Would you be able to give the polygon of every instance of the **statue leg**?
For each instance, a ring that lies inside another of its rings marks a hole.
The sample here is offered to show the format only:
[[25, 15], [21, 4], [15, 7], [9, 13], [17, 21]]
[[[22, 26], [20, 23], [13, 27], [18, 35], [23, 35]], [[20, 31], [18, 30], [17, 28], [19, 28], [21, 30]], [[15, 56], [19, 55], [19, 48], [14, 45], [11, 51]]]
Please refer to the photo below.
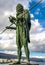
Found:
[[21, 46], [20, 42], [18, 42], [19, 44], [17, 46], [18, 51], [17, 49], [18, 56], [18, 60], [20, 63], [22, 53], [21, 50]]
[[20, 64], [21, 56], [22, 52], [21, 54], [21, 46], [19, 34], [20, 32], [19, 33], [18, 28], [17, 26], [16, 35], [16, 39], [17, 49], [18, 57], [18, 61], [15, 63], [13, 64]]
[[17, 49], [18, 55], [18, 62], [20, 63], [22, 53], [21, 50], [22, 45], [21, 44], [22, 40], [21, 42], [22, 33], [22, 29], [19, 25], [18, 36], [17, 43], [17, 47], [18, 51]]
[[24, 46], [26, 56], [27, 60], [28, 63], [29, 61], [29, 51], [27, 43], [25, 43]]
[[25, 51], [26, 56], [27, 60], [28, 63], [29, 61], [29, 54], [28, 43], [27, 36], [26, 38], [23, 32], [23, 44]]
[[20, 64], [21, 56], [22, 52], [21, 54], [21, 49], [20, 45], [17, 45], [17, 49], [18, 57], [18, 61], [13, 64]]

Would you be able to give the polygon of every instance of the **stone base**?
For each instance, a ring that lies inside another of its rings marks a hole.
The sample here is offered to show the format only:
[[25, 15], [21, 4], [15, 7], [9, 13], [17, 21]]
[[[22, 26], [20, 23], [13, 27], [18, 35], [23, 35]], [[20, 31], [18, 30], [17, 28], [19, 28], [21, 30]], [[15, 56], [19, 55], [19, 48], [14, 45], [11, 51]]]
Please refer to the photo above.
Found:
[[11, 65], [40, 65], [38, 64], [8, 64]]

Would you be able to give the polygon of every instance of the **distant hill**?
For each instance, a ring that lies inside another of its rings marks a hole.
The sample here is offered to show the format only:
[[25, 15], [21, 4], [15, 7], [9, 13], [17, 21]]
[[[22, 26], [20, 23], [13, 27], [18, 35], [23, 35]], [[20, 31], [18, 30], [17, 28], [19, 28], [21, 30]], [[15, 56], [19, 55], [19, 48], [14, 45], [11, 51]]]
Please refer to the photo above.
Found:
[[[0, 58], [5, 59], [17, 59], [18, 58], [17, 55], [8, 54], [4, 53], [0, 53]], [[22, 59], [27, 59], [24, 57], [22, 57]]]
[[[17, 59], [17, 55], [6, 54], [4, 53], [0, 53], [0, 58], [5, 59]], [[30, 61], [41, 62], [45, 62], [45, 58], [30, 58]], [[26, 57], [22, 57], [22, 59], [26, 59]]]
[[14, 59], [18, 57], [15, 55], [10, 54], [0, 53], [0, 58], [5, 59]]

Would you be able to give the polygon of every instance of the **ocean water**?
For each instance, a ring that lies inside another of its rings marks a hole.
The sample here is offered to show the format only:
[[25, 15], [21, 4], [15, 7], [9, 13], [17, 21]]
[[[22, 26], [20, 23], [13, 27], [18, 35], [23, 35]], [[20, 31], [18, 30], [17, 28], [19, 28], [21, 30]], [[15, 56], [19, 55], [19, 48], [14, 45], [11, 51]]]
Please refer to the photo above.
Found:
[[45, 62], [38, 62], [39, 65], [45, 65]]
[[[45, 65], [45, 62], [30, 62], [33, 64]], [[1, 65], [8, 65], [13, 63], [8, 63], [6, 64], [0, 64]]]
[[45, 65], [45, 62], [29, 62], [33, 64]]

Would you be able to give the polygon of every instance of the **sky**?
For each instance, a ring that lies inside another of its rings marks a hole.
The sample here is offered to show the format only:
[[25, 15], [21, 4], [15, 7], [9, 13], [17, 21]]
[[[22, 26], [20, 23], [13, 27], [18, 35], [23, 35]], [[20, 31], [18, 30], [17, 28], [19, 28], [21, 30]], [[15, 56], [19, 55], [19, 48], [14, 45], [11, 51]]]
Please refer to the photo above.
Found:
[[[37, 56], [35, 57], [40, 56], [41, 56], [41, 57], [45, 55], [45, 0], [41, 0], [43, 1], [37, 6], [30, 11], [29, 11], [31, 19], [31, 29], [29, 33], [30, 33], [30, 39], [31, 43], [28, 43], [29, 51], [30, 51], [32, 56]], [[28, 11], [30, 7], [31, 7], [39, 1], [40, 0], [0, 0], [0, 33], [5, 29], [5, 27], [11, 24], [9, 21], [8, 17], [11, 15], [16, 17], [16, 6], [19, 2], [20, 3], [24, 6], [24, 9], [28, 9]], [[0, 52], [8, 53], [12, 54], [10, 53], [14, 54], [18, 52], [15, 51], [17, 51], [16, 40], [16, 31], [14, 30], [7, 30], [2, 34], [0, 34], [0, 48]], [[22, 46], [22, 52], [24, 52], [24, 48]], [[13, 26], [14, 26], [14, 25], [13, 24]]]

